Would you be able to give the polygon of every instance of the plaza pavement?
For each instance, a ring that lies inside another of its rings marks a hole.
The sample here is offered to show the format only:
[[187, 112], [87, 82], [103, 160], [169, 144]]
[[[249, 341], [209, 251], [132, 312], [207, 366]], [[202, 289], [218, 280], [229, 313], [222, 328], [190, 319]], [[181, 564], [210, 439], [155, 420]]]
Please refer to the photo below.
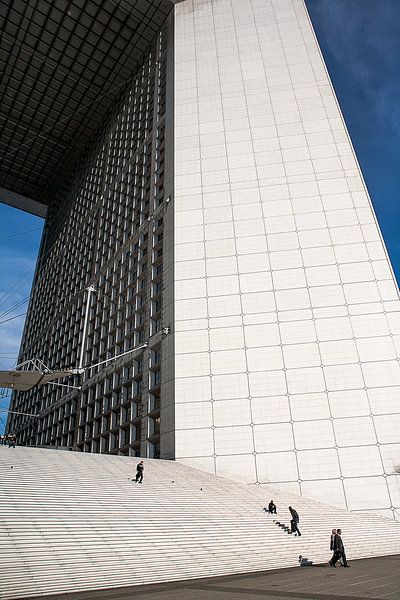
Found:
[[400, 555], [350, 561], [351, 569], [345, 569], [339, 566], [334, 569], [325, 564], [238, 575], [191, 580], [162, 584], [116, 588], [105, 590], [45, 596], [50, 600], [233, 600], [312, 600], [400, 600]]

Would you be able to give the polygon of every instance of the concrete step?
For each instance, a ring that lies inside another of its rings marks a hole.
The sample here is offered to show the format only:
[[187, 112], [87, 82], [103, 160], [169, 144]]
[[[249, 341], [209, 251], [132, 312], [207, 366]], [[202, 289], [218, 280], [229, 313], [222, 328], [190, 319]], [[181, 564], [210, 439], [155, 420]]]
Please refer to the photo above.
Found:
[[[2, 483], [0, 502], [0, 578], [2, 582], [1, 599], [49, 595], [53, 593], [126, 586], [254, 571], [299, 565], [299, 556], [307, 557], [307, 562], [326, 562], [330, 559], [329, 543], [331, 527], [342, 526], [348, 559], [400, 553], [400, 524], [368, 513], [351, 513], [292, 494], [278, 488], [268, 488], [268, 501], [259, 486], [241, 484], [205, 473], [173, 461], [145, 460], [145, 480], [141, 486], [130, 482], [136, 462], [130, 458], [25, 448], [8, 449], [0, 447], [0, 476]], [[300, 514], [301, 537], [288, 535], [289, 505], [293, 505]], [[272, 496], [278, 508], [278, 515], [267, 514], [262, 509]]]

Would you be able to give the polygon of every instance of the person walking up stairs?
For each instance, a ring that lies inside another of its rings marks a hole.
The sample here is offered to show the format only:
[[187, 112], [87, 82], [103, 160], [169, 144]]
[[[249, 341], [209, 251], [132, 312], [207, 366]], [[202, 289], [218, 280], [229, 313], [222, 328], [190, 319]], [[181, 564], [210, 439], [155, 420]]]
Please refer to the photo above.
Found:
[[291, 531], [296, 535], [301, 536], [301, 533], [298, 527], [299, 520], [299, 516], [296, 510], [289, 506], [289, 510], [292, 518], [291, 521]]
[[141, 461], [137, 464], [136, 469], [136, 478], [131, 480], [136, 482], [134, 483], [142, 483], [143, 479], [144, 466], [144, 462], [142, 461]]

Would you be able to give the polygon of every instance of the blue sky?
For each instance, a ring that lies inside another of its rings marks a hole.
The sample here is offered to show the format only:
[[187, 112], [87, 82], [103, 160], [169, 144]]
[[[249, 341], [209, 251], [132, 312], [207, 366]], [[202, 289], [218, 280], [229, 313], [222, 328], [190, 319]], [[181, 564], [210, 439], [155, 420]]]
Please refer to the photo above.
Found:
[[[10, 369], [15, 362], [18, 352], [27, 306], [27, 297], [29, 296], [44, 220], [0, 203], [0, 370]], [[0, 434], [4, 428], [5, 415], [0, 412]], [[0, 397], [0, 406], [8, 406], [8, 399]]]
[[305, 0], [349, 131], [351, 136], [398, 281], [400, 281], [400, 115], [400, 0]]
[[[400, 280], [400, 203], [399, 199], [400, 181], [400, 0], [306, 0], [307, 6], [360, 163], [398, 280]], [[8, 318], [24, 313], [26, 309], [26, 298], [29, 293], [44, 220], [0, 204], [0, 369], [10, 368], [15, 360], [23, 327], [24, 315], [2, 323]], [[6, 399], [0, 399], [0, 407], [7, 404]], [[10, 289], [10, 296], [1, 297]], [[3, 423], [0, 418], [0, 433]], [[20, 306], [10, 310], [20, 302]], [[12, 311], [2, 317], [7, 310]]]

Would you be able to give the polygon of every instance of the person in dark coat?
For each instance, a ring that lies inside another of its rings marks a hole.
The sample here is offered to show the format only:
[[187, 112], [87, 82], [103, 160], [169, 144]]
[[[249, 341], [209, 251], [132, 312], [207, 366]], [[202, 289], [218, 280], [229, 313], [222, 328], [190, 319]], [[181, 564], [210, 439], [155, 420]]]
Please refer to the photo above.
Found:
[[330, 538], [330, 549], [333, 553], [330, 561], [329, 562], [329, 563], [332, 567], [332, 563], [335, 553], [335, 543], [336, 529], [332, 529], [331, 535]]
[[341, 536], [341, 529], [338, 529], [334, 538], [334, 554], [329, 564], [333, 567], [335, 567], [338, 560], [341, 559], [344, 567], [348, 567], [351, 565], [348, 565], [344, 547], [343, 542]]
[[268, 505], [268, 510], [269, 514], [277, 514], [277, 511], [276, 506], [273, 501], [272, 499]]
[[351, 565], [348, 565], [347, 559], [343, 542], [341, 537], [342, 531], [341, 529], [337, 529], [338, 546], [340, 550], [340, 558], [339, 556], [340, 561], [344, 567], [348, 567]]
[[144, 466], [144, 462], [142, 461], [141, 461], [137, 464], [136, 469], [136, 475], [135, 480], [134, 478], [135, 483], [142, 483], [143, 479]]
[[299, 520], [299, 516], [296, 510], [289, 506], [289, 510], [292, 518], [291, 521], [291, 532], [295, 534], [296, 535], [301, 536], [301, 533], [298, 527]]

